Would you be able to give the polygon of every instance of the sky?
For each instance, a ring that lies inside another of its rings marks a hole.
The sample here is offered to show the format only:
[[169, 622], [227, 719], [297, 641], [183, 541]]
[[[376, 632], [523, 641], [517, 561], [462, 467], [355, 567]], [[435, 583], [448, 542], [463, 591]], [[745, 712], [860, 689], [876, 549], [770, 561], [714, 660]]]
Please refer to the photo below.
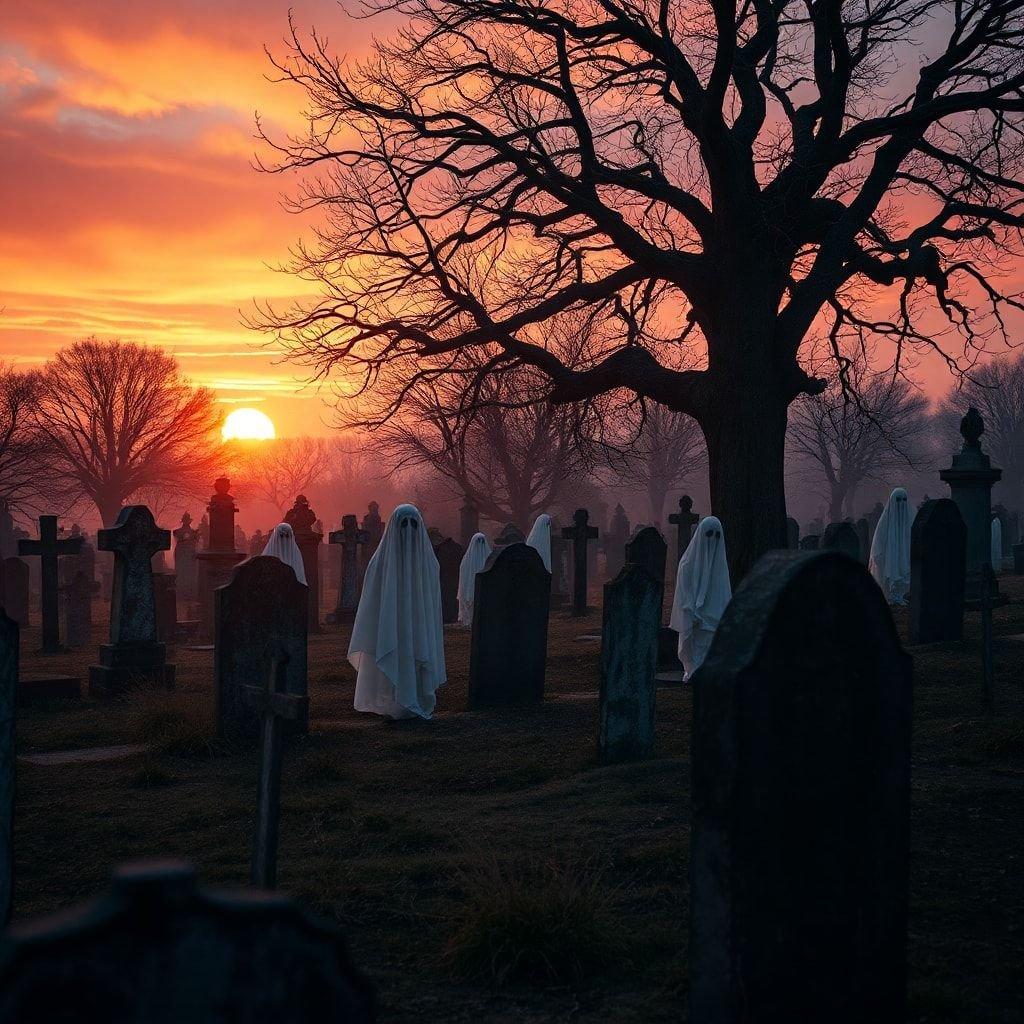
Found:
[[[228, 410], [236, 404], [255, 405], [269, 413], [282, 434], [328, 432], [328, 412], [313, 392], [297, 383], [301, 370], [283, 365], [240, 320], [254, 301], [295, 296], [300, 282], [275, 270], [304, 229], [301, 219], [280, 209], [285, 180], [253, 170], [255, 111], [259, 111], [272, 132], [297, 125], [303, 97], [295, 87], [266, 81], [271, 68], [262, 47], [283, 51], [289, 0], [135, 0], [35, 0], [4, 5], [0, 45], [0, 359], [26, 365], [41, 362], [61, 346], [86, 336], [130, 338], [163, 345], [176, 355], [190, 379], [213, 388]], [[324, 30], [340, 53], [366, 47], [371, 26], [345, 18], [332, 0], [291, 0], [297, 24]]]

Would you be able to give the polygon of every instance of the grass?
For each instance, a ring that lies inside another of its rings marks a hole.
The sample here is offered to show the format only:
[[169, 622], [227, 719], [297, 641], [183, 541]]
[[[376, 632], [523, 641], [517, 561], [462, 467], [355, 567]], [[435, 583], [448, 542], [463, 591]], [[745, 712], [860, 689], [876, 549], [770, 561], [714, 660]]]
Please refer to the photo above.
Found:
[[[597, 690], [597, 644], [580, 644], [574, 637], [601, 629], [599, 612], [579, 622], [556, 613], [551, 623], [546, 703], [540, 708], [466, 713], [469, 634], [455, 629], [445, 636], [449, 677], [434, 720], [389, 726], [352, 711], [353, 672], [345, 660], [348, 633], [330, 629], [309, 639], [311, 735], [285, 746], [279, 860], [280, 888], [344, 929], [356, 961], [378, 986], [381, 1022], [399, 1024], [451, 1021], [667, 1024], [686, 1019], [691, 692], [683, 686], [658, 690], [655, 753], [649, 761], [603, 767], [594, 760], [597, 701], [556, 699]], [[1020, 843], [1024, 801], [1024, 644], [1005, 637], [1024, 632], [1024, 581], [1004, 576], [1002, 588], [1019, 602], [995, 610], [995, 701], [991, 710], [981, 704], [977, 615], [969, 617], [966, 641], [914, 649], [915, 674], [909, 958], [910, 1024], [1020, 1024], [1024, 1019], [1024, 972], [1019, 971], [1024, 927], [1024, 855]], [[257, 784], [256, 753], [213, 741], [212, 655], [177, 649], [177, 690], [18, 709], [18, 753], [119, 744], [145, 744], [145, 753], [122, 760], [51, 767], [18, 765], [15, 917], [54, 911], [106, 888], [112, 864], [141, 857], [178, 856], [195, 862], [206, 884], [229, 887], [247, 884]], [[23, 636], [23, 669], [83, 675], [96, 649], [42, 659], [35, 627]], [[97, 606], [95, 644], [106, 617]]]

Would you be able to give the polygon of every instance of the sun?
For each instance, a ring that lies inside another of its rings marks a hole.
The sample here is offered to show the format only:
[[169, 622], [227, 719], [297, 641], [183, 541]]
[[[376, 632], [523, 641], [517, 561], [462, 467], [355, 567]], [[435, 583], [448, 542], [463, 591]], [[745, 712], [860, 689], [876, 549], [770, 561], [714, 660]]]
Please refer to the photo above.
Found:
[[230, 440], [265, 440], [274, 439], [276, 435], [274, 424], [266, 414], [259, 410], [251, 408], [239, 408], [232, 411], [226, 418], [222, 427], [222, 437], [225, 441]]

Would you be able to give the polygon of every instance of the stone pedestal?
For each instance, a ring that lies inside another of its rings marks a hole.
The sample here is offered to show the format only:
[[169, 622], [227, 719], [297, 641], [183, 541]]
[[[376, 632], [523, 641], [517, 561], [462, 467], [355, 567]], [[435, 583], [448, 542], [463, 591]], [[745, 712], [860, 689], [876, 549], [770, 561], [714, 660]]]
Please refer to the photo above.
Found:
[[296, 498], [295, 503], [285, 516], [285, 522], [292, 526], [295, 540], [301, 554], [308, 588], [308, 628], [310, 633], [321, 633], [319, 617], [320, 584], [319, 579], [319, 550], [323, 540], [322, 534], [313, 529], [318, 519], [303, 494]]
[[[971, 406], [961, 423], [960, 431], [965, 440], [960, 452], [954, 457], [952, 466], [940, 473], [940, 478], [949, 485], [951, 498], [957, 504], [967, 529], [965, 601], [977, 601], [981, 599], [983, 591], [983, 566], [991, 562], [991, 488], [1002, 477], [1002, 470], [991, 466], [990, 458], [980, 448], [980, 438], [984, 431], [983, 419], [975, 408]], [[999, 598], [998, 583], [993, 576], [991, 580], [991, 598]]]

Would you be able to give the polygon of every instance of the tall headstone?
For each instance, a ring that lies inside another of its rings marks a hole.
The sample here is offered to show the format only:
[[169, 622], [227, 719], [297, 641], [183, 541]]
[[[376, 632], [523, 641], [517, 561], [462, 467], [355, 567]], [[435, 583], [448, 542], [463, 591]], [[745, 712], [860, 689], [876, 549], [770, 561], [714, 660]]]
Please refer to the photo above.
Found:
[[16, 760], [15, 747], [15, 715], [16, 693], [19, 676], [19, 625], [0, 609], [0, 928], [6, 927], [10, 919], [13, 893], [14, 854], [13, 849], [13, 828]]
[[604, 585], [598, 744], [598, 758], [605, 763], [646, 757], [653, 747], [655, 716], [655, 676], [658, 653], [658, 635], [661, 618], [663, 589], [641, 564], [627, 562], [616, 579]]
[[366, 531], [368, 538], [362, 549], [359, 565], [359, 587], [361, 591], [367, 567], [382, 539], [385, 525], [380, 514], [380, 506], [375, 500], [368, 503], [368, 510], [364, 515], [362, 521], [362, 529]]
[[353, 967], [343, 937], [335, 925], [314, 920], [285, 897], [266, 892], [210, 891], [199, 887], [193, 869], [183, 862], [164, 860], [129, 864], [116, 870], [109, 893], [56, 915], [17, 924], [9, 931], [0, 970], [0, 1024], [52, 1021], [169, 1022], [212, 1024], [263, 1022], [310, 1024], [332, 1021], [348, 1024], [369, 1024], [374, 1019], [372, 987]]
[[787, 549], [792, 550], [797, 550], [799, 546], [800, 530], [798, 521], [794, 517], [787, 516], [786, 522], [787, 540]]
[[489, 558], [484, 569], [476, 574], [470, 654], [469, 681], [469, 709], [536, 703], [543, 699], [546, 662], [551, 576], [537, 550], [524, 543], [516, 543], [497, 550]]
[[764, 556], [740, 585], [723, 617], [709, 653], [693, 682], [691, 867], [690, 1020], [697, 1024], [779, 1024], [799, 1021], [856, 1024], [904, 1021], [909, 840], [912, 661], [902, 649], [887, 604], [866, 568], [833, 552], [799, 553], [776, 551]]
[[821, 547], [825, 549], [841, 551], [856, 560], [860, 561], [860, 542], [855, 529], [851, 523], [845, 522], [831, 523], [826, 527], [822, 540]]
[[65, 640], [68, 647], [74, 649], [85, 647], [91, 643], [92, 623], [92, 600], [99, 587], [98, 583], [89, 579], [84, 569], [79, 569], [74, 576], [64, 587]]
[[369, 541], [369, 532], [358, 527], [356, 514], [343, 515], [341, 530], [329, 532], [329, 543], [340, 547], [341, 563], [337, 602], [334, 612], [328, 617], [328, 621], [333, 624], [353, 621], [358, 605], [359, 594], [358, 577], [358, 549]]
[[617, 504], [614, 510], [609, 527], [604, 539], [604, 544], [606, 560], [606, 570], [610, 578], [619, 573], [626, 562], [626, 546], [630, 539], [630, 523], [624, 508], [621, 504]]
[[962, 640], [963, 631], [967, 530], [957, 505], [950, 499], [927, 500], [913, 521], [911, 537], [911, 582], [909, 612], [909, 642], [914, 644]]
[[478, 507], [467, 499], [460, 509], [460, 542], [463, 548], [467, 549], [472, 537], [479, 531], [480, 519]]
[[21, 559], [13, 556], [4, 560], [2, 564], [2, 591], [0, 591], [0, 604], [6, 611], [7, 615], [23, 628], [30, 624], [29, 579], [29, 566]]
[[292, 526], [295, 539], [301, 553], [307, 582], [307, 595], [309, 622], [309, 633], [320, 633], [319, 606], [320, 587], [319, 576], [319, 552], [323, 538], [314, 528], [317, 518], [305, 496], [299, 494], [294, 504], [285, 516], [285, 522]]
[[89, 666], [89, 695], [100, 696], [121, 692], [133, 683], [145, 681], [170, 688], [174, 684], [175, 666], [166, 662], [166, 646], [157, 639], [156, 605], [151, 557], [158, 551], [170, 549], [170, 531], [158, 528], [147, 506], [123, 506], [114, 527], [100, 530], [98, 534], [99, 550], [113, 552], [115, 561], [110, 618], [109, 644], [100, 646], [99, 656], [100, 664]]
[[642, 567], [658, 585], [660, 597], [658, 603], [659, 610], [658, 619], [660, 624], [662, 618], [667, 554], [667, 544], [660, 532], [655, 527], [650, 526], [641, 528], [625, 548], [625, 565], [633, 564]]
[[204, 640], [212, 640], [214, 632], [214, 592], [230, 579], [233, 568], [246, 557], [244, 553], [234, 550], [234, 517], [238, 510], [230, 490], [230, 479], [221, 476], [214, 483], [215, 491], [207, 507], [208, 518], [204, 515], [199, 530], [202, 548], [197, 555], [198, 562], [200, 635]]
[[446, 538], [434, 546], [434, 551], [439, 563], [440, 585], [443, 623], [451, 623], [458, 621], [458, 592], [460, 568], [465, 551], [453, 538]]
[[[262, 733], [262, 721], [256, 710], [248, 704], [243, 689], [266, 680], [275, 661], [285, 665], [282, 692], [301, 698], [308, 698], [307, 649], [308, 617], [306, 587], [299, 583], [290, 567], [272, 556], [254, 556], [235, 568], [228, 583], [216, 591], [216, 630], [214, 664], [216, 722], [218, 735], [255, 742]], [[284, 727], [287, 733], [304, 733], [308, 731], [308, 719], [305, 715]]]
[[38, 556], [40, 560], [41, 584], [42, 652], [49, 654], [61, 652], [59, 620], [59, 559], [64, 555], [75, 555], [79, 553], [84, 542], [82, 536], [58, 539], [57, 516], [45, 515], [39, 517], [39, 540], [18, 540], [19, 555]]
[[176, 592], [183, 602], [192, 603], [198, 599], [198, 578], [197, 547], [199, 539], [198, 531], [193, 528], [190, 513], [182, 514], [180, 526], [172, 532], [175, 541], [174, 552], [175, 573], [177, 577]]
[[676, 550], [674, 554], [674, 560], [677, 565], [690, 542], [693, 531], [700, 519], [699, 515], [693, 511], [693, 499], [687, 495], [682, 495], [678, 503], [678, 512], [669, 515], [668, 519], [669, 523], [676, 526]]
[[[949, 485], [952, 499], [957, 505], [967, 529], [966, 584], [965, 596], [968, 601], [978, 601], [982, 592], [982, 568], [991, 561], [991, 487], [1002, 477], [1002, 470], [992, 467], [989, 457], [981, 450], [980, 439], [984, 431], [983, 419], [976, 408], [970, 407], [961, 422], [960, 432], [964, 439], [961, 451], [954, 456], [952, 466], [939, 474], [941, 479]], [[993, 578], [991, 585], [995, 588], [991, 596], [998, 598], [998, 582]]]
[[588, 572], [588, 548], [590, 540], [597, 540], [598, 529], [589, 525], [589, 513], [584, 509], [577, 509], [573, 515], [573, 526], [561, 529], [563, 538], [572, 542], [572, 614], [577, 617], [585, 615], [587, 611]]
[[1000, 564], [992, 566], [995, 571], [999, 571], [1004, 561], [1012, 557], [1012, 546], [1016, 539], [1013, 533], [1013, 521], [1009, 511], [1003, 504], [994, 504], [992, 508], [992, 518], [1000, 521], [1000, 539], [1001, 543]]

